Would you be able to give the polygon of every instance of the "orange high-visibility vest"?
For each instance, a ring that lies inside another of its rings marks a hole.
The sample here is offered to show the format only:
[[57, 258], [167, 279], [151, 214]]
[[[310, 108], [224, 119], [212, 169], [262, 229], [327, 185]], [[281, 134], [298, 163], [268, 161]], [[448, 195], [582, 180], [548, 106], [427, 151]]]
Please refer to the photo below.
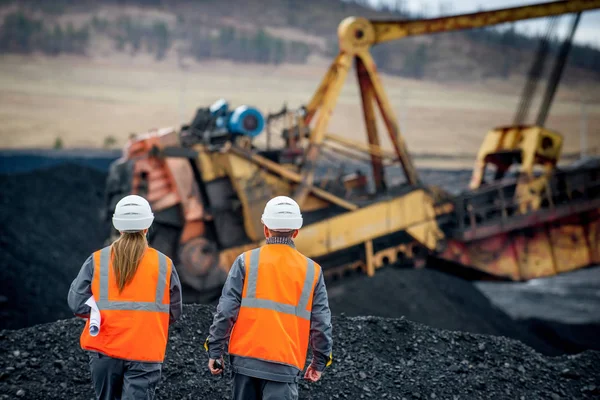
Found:
[[91, 288], [101, 316], [100, 331], [96, 337], [89, 334], [89, 318], [80, 337], [81, 347], [86, 350], [97, 351], [111, 357], [135, 361], [150, 362], [163, 362], [168, 338], [170, 299], [170, 282], [172, 263], [169, 258], [151, 247], [147, 249], [131, 282], [119, 293], [116, 277], [113, 267], [110, 246], [93, 253], [94, 270]]
[[303, 371], [306, 359], [310, 332], [310, 324], [313, 294], [320, 272], [320, 266], [309, 259], [287, 244], [270, 244], [245, 253], [245, 278], [238, 317], [231, 334], [229, 345], [229, 354], [292, 365]]

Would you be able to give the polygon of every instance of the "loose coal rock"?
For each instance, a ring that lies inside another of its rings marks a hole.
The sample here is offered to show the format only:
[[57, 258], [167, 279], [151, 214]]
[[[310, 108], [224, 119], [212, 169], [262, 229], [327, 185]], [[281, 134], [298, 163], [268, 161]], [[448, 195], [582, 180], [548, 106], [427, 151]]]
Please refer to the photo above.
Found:
[[[535, 335], [524, 326], [516, 322], [495, 306], [469, 281], [438, 271], [427, 269], [401, 269], [390, 266], [379, 269], [373, 277], [367, 279], [363, 276], [355, 276], [339, 282], [328, 283], [329, 303], [333, 313], [354, 316], [366, 315], [398, 318], [403, 316], [410, 320], [422, 323], [435, 328], [474, 333], [503, 336], [519, 340], [546, 355], [555, 355], [564, 354], [568, 349], [563, 348], [560, 336]], [[486, 344], [481, 342], [478, 347], [481, 352], [486, 350]]]
[[65, 301], [69, 286], [87, 257], [102, 244], [108, 233], [105, 225], [101, 223], [100, 212], [103, 201], [105, 174], [96, 170], [76, 165], [66, 164], [35, 172], [0, 176], [0, 205], [0, 329], [14, 329], [72, 316]]
[[[584, 399], [597, 398], [600, 385], [600, 352], [588, 351], [579, 354], [549, 358], [541, 355], [518, 341], [497, 337], [433, 329], [404, 319], [389, 319], [378, 317], [340, 317], [333, 317], [334, 347], [334, 362], [317, 384], [300, 383], [300, 399], [358, 399], [362, 398], [405, 399]], [[80, 319], [69, 319], [13, 331], [0, 331], [0, 399], [11, 399], [20, 396], [30, 399], [82, 399], [93, 398], [86, 353], [80, 349], [78, 339], [84, 323]], [[212, 321], [214, 306], [185, 305], [183, 318], [172, 327], [161, 382], [157, 393], [159, 399], [231, 399], [228, 374], [225, 379], [211, 376], [206, 367], [207, 357], [202, 347], [205, 335]]]

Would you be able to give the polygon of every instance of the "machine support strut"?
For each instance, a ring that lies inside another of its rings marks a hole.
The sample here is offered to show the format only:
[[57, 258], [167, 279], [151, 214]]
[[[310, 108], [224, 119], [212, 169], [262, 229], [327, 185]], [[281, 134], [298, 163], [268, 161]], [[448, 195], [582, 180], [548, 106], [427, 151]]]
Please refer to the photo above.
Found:
[[[363, 111], [368, 138], [370, 146], [380, 146], [373, 104], [374, 100], [374, 89], [368, 72], [363, 63], [362, 59], [355, 57], [357, 75], [360, 88]], [[382, 157], [372, 152], [371, 157], [375, 189], [377, 193], [385, 190], [385, 185], [383, 172]]]
[[[321, 104], [315, 127], [310, 134], [309, 146], [306, 152], [302, 167], [302, 180], [293, 193], [293, 198], [302, 206], [313, 184], [317, 157], [319, 157], [321, 145], [325, 136], [325, 132], [330, 118], [351, 65], [352, 56], [345, 53], [340, 53], [333, 62], [328, 73], [318, 89], [318, 93], [313, 100]], [[309, 110], [307, 117], [312, 118], [316, 110]]]
[[573, 20], [569, 34], [565, 39], [562, 44], [549, 80], [539, 112], [536, 122], [537, 126], [544, 126], [562, 74], [571, 46], [573, 37], [580, 21], [581, 12], [578, 12]]
[[375, 64], [369, 52], [360, 52], [355, 56], [361, 59], [362, 64], [368, 73], [371, 86], [374, 91], [375, 99], [376, 99], [389, 134], [391, 142], [406, 175], [407, 183], [414, 186], [419, 183], [418, 177], [405, 143], [400, 133], [396, 119], [389, 101], [377, 74]]

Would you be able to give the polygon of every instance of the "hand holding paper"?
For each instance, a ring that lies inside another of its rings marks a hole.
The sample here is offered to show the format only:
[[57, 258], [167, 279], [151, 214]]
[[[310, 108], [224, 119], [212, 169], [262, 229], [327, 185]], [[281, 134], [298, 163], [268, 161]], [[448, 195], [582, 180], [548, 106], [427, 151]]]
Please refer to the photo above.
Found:
[[91, 307], [89, 322], [89, 330], [91, 336], [97, 336], [100, 330], [101, 316], [98, 307], [92, 295], [86, 302], [85, 304]]

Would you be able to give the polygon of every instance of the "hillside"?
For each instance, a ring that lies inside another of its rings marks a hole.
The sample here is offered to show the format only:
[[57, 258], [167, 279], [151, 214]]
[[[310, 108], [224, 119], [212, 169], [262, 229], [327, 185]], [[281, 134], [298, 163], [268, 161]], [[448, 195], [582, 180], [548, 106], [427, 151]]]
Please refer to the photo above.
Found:
[[[0, 33], [0, 52], [25, 53], [37, 51], [52, 55], [64, 53], [106, 57], [116, 52], [134, 55], [149, 53], [157, 60], [175, 56], [182, 65], [187, 57], [197, 61], [217, 59], [264, 64], [307, 63], [313, 57], [332, 57], [337, 51], [336, 30], [340, 21], [351, 15], [373, 18], [416, 18], [400, 11], [376, 10], [362, 6], [365, 1], [309, 0], [300, 3], [289, 0], [265, 0], [258, 2], [231, 0], [188, 2], [177, 0], [112, 0], [90, 1], [61, 0], [50, 2], [35, 0], [12, 1], [4, 0], [0, 9], [0, 19], [3, 23]], [[488, 28], [468, 31], [417, 37], [382, 45], [373, 51], [380, 70], [405, 77], [442, 81], [470, 81], [494, 78], [506, 80], [514, 76], [524, 76], [529, 69], [539, 41], [518, 34], [512, 29]], [[600, 80], [600, 51], [580, 46], [573, 46], [565, 76], [566, 81]], [[556, 52], [558, 43], [551, 45], [550, 62]]]
[[[308, 103], [333, 58], [337, 24], [349, 14], [375, 18], [391, 17], [391, 13], [366, 8], [354, 3], [329, 0], [243, 2], [239, 0], [176, 1], [172, 0], [58, 0], [50, 2], [37, 0], [0, 0], [0, 109], [3, 123], [0, 127], [0, 147], [120, 147], [131, 133], [187, 123], [199, 107], [206, 106], [223, 97], [233, 106], [244, 104], [256, 106], [265, 113], [279, 111], [284, 103], [294, 108]], [[383, 85], [412, 154], [443, 154], [447, 157], [415, 158], [419, 167], [470, 167], [485, 131], [513, 122], [532, 55], [524, 49], [537, 47], [531, 40], [517, 36], [512, 52], [501, 50], [511, 36], [487, 30], [412, 38], [373, 48]], [[581, 132], [587, 131], [587, 149], [594, 154], [600, 149], [600, 84], [597, 51], [573, 48], [565, 74], [556, 94], [546, 126], [565, 135], [564, 153], [576, 154], [582, 146]], [[365, 141], [364, 124], [354, 70], [342, 90], [329, 125], [330, 132]], [[547, 77], [543, 75], [526, 123], [534, 120]], [[589, 64], [586, 70], [572, 65], [587, 51], [593, 56], [583, 58]], [[382, 133], [382, 146], [389, 147], [388, 135]], [[551, 55], [545, 72], [547, 76], [553, 60]], [[422, 57], [411, 57], [413, 49]], [[464, 158], [448, 160], [461, 153]]]

